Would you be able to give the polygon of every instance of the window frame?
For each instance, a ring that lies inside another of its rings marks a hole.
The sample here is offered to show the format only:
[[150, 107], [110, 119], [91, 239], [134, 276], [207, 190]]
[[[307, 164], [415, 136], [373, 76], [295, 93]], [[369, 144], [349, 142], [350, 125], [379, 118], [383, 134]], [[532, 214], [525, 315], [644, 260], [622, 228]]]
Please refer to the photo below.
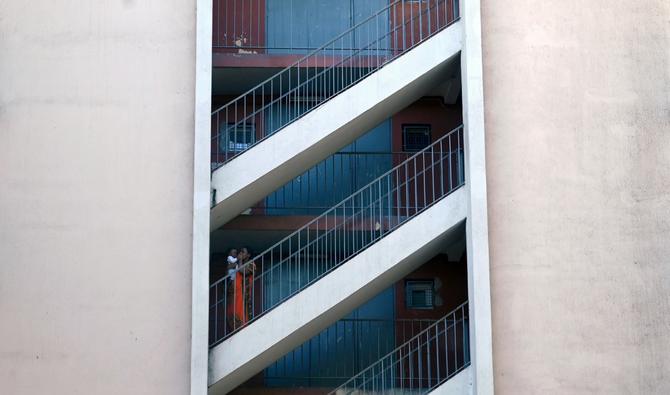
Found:
[[[218, 151], [223, 154], [228, 153], [238, 153], [246, 150], [256, 142], [256, 128], [254, 123], [237, 124], [231, 123], [222, 123], [221, 126], [222, 130], [219, 135], [222, 136], [218, 142]], [[238, 133], [249, 134], [250, 141], [242, 143], [231, 140], [231, 135], [237, 135]], [[236, 129], [240, 129], [242, 128], [246, 129], [239, 132], [235, 132]]]
[[[405, 308], [409, 310], [435, 310], [435, 281], [432, 279], [412, 279], [410, 280], [405, 280]], [[430, 305], [414, 305], [412, 302], [413, 300], [411, 296], [413, 292], [417, 290], [420, 291], [430, 291]]]
[[[432, 142], [432, 124], [414, 123], [401, 124], [402, 132], [402, 150], [405, 152], [418, 152], [429, 146]], [[428, 131], [425, 135], [429, 138], [428, 139], [426, 144], [420, 148], [408, 148], [407, 138], [408, 134], [408, 129], [412, 128], [416, 129], [420, 128], [424, 128]]]

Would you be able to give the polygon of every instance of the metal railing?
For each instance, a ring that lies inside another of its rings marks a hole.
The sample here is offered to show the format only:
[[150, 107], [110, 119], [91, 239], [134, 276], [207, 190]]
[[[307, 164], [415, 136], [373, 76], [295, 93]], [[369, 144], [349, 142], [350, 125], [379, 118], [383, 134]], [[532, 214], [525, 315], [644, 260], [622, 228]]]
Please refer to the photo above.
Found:
[[283, 387], [298, 386], [333, 388], [338, 386], [363, 369], [373, 363], [435, 323], [437, 319], [368, 319], [351, 318], [340, 320], [279, 359], [265, 369], [264, 378], [266, 385]]
[[274, 192], [252, 207], [253, 213], [263, 213], [267, 215], [318, 215], [330, 208], [357, 190], [388, 171], [395, 165], [402, 162], [415, 153], [413, 152], [339, 152], [324, 160], [279, 188]]
[[414, 337], [359, 373], [331, 392], [330, 395], [340, 395], [370, 393], [410, 394], [425, 394], [434, 389], [465, 368], [470, 365], [468, 318], [468, 302], [466, 302]]
[[426, 0], [419, 2], [407, 0], [394, 0], [388, 5], [268, 79], [232, 101], [212, 112], [212, 156], [213, 170], [307, 113], [448, 26], [458, 19], [458, 0]]
[[266, 9], [265, 0], [213, 0], [213, 31], [212, 44], [213, 48], [222, 48], [253, 52], [257, 50], [265, 48], [266, 25], [265, 20]]
[[365, 186], [251, 260], [236, 267], [231, 276], [216, 281], [210, 288], [210, 323], [211, 345], [217, 344], [322, 277], [464, 184], [463, 167], [463, 130], [461, 125]]
[[[329, 0], [314, 0], [307, 2], [300, 0], [283, 0], [213, 0], [213, 26], [212, 47], [220, 52], [241, 54], [276, 53], [305, 53], [317, 48], [330, 39], [334, 29], [342, 28], [343, 23], [349, 26], [379, 9], [384, 2], [388, 4], [389, 0], [347, 0], [346, 2]], [[325, 4], [329, 6], [329, 14], [323, 13]]]

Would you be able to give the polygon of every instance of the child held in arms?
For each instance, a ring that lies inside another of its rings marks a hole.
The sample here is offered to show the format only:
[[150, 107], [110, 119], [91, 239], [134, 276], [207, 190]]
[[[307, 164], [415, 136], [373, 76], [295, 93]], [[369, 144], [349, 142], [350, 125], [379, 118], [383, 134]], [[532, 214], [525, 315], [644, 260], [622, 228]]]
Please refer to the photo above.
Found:
[[227, 258], [227, 263], [228, 277], [232, 279], [235, 275], [237, 268], [238, 257], [238, 253], [236, 249], [231, 249]]

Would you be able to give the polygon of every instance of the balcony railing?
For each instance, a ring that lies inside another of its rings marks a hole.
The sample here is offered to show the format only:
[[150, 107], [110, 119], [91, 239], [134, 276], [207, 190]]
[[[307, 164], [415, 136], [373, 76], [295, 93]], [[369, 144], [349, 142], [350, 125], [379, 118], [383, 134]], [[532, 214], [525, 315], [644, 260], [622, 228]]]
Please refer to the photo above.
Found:
[[265, 42], [266, 30], [265, 18], [266, 10], [265, 0], [213, 0], [213, 38], [212, 43], [214, 48], [220, 48], [233, 49], [244, 52], [254, 52], [258, 50], [266, 48]]
[[340, 320], [287, 354], [266, 368], [264, 376], [267, 385], [284, 387], [299, 386], [333, 388], [346, 381], [364, 368], [370, 365], [435, 323], [437, 319], [358, 319], [353, 318]]
[[408, 0], [394, 0], [388, 5], [308, 54], [293, 64], [212, 113], [212, 129], [214, 133], [212, 140], [212, 161], [214, 169], [301, 117], [448, 26], [458, 19], [458, 0], [424, 0], [419, 2]]
[[470, 365], [468, 318], [468, 303], [466, 302], [412, 338], [332, 391], [329, 395], [333, 395], [397, 393], [420, 394], [428, 393]]
[[217, 52], [241, 54], [277, 53], [286, 54], [304, 54], [319, 47], [334, 36], [388, 4], [390, 0], [213, 0], [213, 47]]
[[210, 324], [211, 344], [215, 345], [321, 278], [464, 184], [462, 161], [463, 149], [463, 126], [453, 130], [348, 197], [248, 262], [238, 267], [231, 277], [219, 280], [210, 286]]

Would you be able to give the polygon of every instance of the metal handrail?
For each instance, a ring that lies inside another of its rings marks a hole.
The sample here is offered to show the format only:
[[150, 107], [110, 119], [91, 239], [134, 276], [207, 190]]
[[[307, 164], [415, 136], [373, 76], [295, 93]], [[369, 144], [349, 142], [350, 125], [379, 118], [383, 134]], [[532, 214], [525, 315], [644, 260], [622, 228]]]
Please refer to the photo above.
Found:
[[[266, 368], [264, 375], [266, 381], [295, 383], [297, 381], [309, 386], [320, 383], [316, 386], [333, 388], [343, 383], [363, 368], [378, 360], [397, 347], [435, 323], [437, 319], [422, 319], [400, 318], [393, 319], [357, 318], [343, 318], [283, 356]], [[301, 360], [297, 366], [295, 360]]]
[[254, 213], [265, 211], [265, 215], [284, 214], [289, 213], [293, 215], [317, 215], [331, 207], [358, 189], [415, 153], [415, 151], [390, 151], [384, 152], [362, 151], [354, 152], [339, 152], [332, 155], [293, 179], [251, 207]]
[[[267, 48], [259, 43], [265, 35], [265, 26], [262, 24], [266, 18], [262, 18], [265, 2], [264, 0], [243, 0], [241, 3], [241, 10], [236, 9], [240, 0], [214, 0], [212, 4], [213, 8], [213, 31], [212, 48], [224, 48], [241, 50], [262, 49]], [[246, 2], [248, 7], [244, 7]], [[238, 20], [239, 22], [239, 32], [238, 29]], [[248, 17], [246, 14], [248, 9]]]
[[223, 340], [319, 279], [458, 188], [463, 185], [463, 128], [459, 126], [384, 174], [269, 248], [249, 262], [239, 265], [232, 279], [227, 277], [214, 282], [210, 288], [210, 314], [212, 322], [212, 346]]
[[[382, 14], [392, 7], [399, 5], [403, 5], [411, 3], [416, 3], [416, 0], [393, 0], [389, 5], [374, 13], [357, 24], [351, 27], [333, 38], [329, 41], [305, 55], [273, 76], [260, 83], [255, 87], [240, 95], [238, 98], [249, 95], [255, 91], [257, 87], [269, 82], [279, 74], [286, 73], [289, 69], [300, 66], [300, 64], [305, 64], [307, 59], [325, 50], [328, 46], [333, 44], [341, 39], [356, 29], [364, 25], [374, 18]], [[342, 50], [360, 50], [363, 48], [357, 47], [341, 47]], [[214, 113], [219, 111], [230, 105], [228, 104], [221, 106], [214, 111]], [[443, 28], [459, 19], [456, 15], [455, 18], [446, 25], [441, 27]], [[458, 0], [451, 0], [452, 6], [456, 6], [458, 4]], [[417, 19], [419, 16], [410, 15], [410, 19]], [[426, 0], [421, 2], [430, 3], [431, 0]], [[453, 12], [457, 15], [458, 10], [454, 9]], [[420, 36], [422, 40], [429, 37]], [[438, 2], [436, 0], [432, 0], [434, 4]], [[444, 11], [446, 12], [449, 10], [445, 8]], [[437, 32], [436, 30], [433, 34]]]
[[[212, 128], [218, 132], [212, 137], [212, 154], [213, 170], [309, 112], [425, 40], [458, 20], [457, 0], [428, 0], [417, 3], [409, 0], [394, 0], [388, 5], [295, 62], [230, 102], [212, 112]], [[354, 50], [348, 50], [353, 44]]]
[[342, 395], [367, 392], [384, 393], [392, 390], [422, 394], [428, 393], [470, 365], [468, 315], [468, 302], [466, 301], [423, 331], [360, 372], [329, 393], [329, 395]]
[[[255, 87], [250, 89], [238, 97], [239, 98], [253, 93], [257, 87], [269, 82], [278, 75], [288, 72], [289, 69], [300, 66], [300, 64], [305, 64], [307, 59], [316, 55], [348, 34], [381, 14], [391, 7], [405, 1], [411, 2], [411, 0], [392, 0], [393, 2], [381, 10], [374, 13], [360, 22], [341, 33], [319, 47], [311, 50], [309, 53], [304, 55], [303, 57], [286, 67], [275, 75], [268, 78]], [[341, 47], [341, 50], [360, 50], [361, 48], [352, 47], [350, 48], [345, 48]], [[229, 103], [218, 108], [213, 112], [217, 112], [229, 105]]]
[[[214, 0], [213, 5], [214, 10], [213, 27], [213, 38], [212, 47], [216, 49], [233, 50], [239, 50], [231, 53], [255, 54], [259, 52], [249, 52], [253, 50], [259, 50], [261, 54], [266, 50], [307, 51], [311, 51], [318, 48], [320, 44], [305, 46], [294, 45], [292, 41], [287, 45], [267, 44], [266, 35], [269, 28], [268, 23], [271, 17], [265, 6], [265, 0]], [[293, 26], [288, 26], [291, 36], [293, 32]], [[267, 12], [266, 16], [262, 17], [263, 11]], [[308, 21], [299, 21], [299, 23], [308, 23]], [[242, 7], [236, 7], [239, 2]], [[330, 39], [326, 36], [325, 40]]]

